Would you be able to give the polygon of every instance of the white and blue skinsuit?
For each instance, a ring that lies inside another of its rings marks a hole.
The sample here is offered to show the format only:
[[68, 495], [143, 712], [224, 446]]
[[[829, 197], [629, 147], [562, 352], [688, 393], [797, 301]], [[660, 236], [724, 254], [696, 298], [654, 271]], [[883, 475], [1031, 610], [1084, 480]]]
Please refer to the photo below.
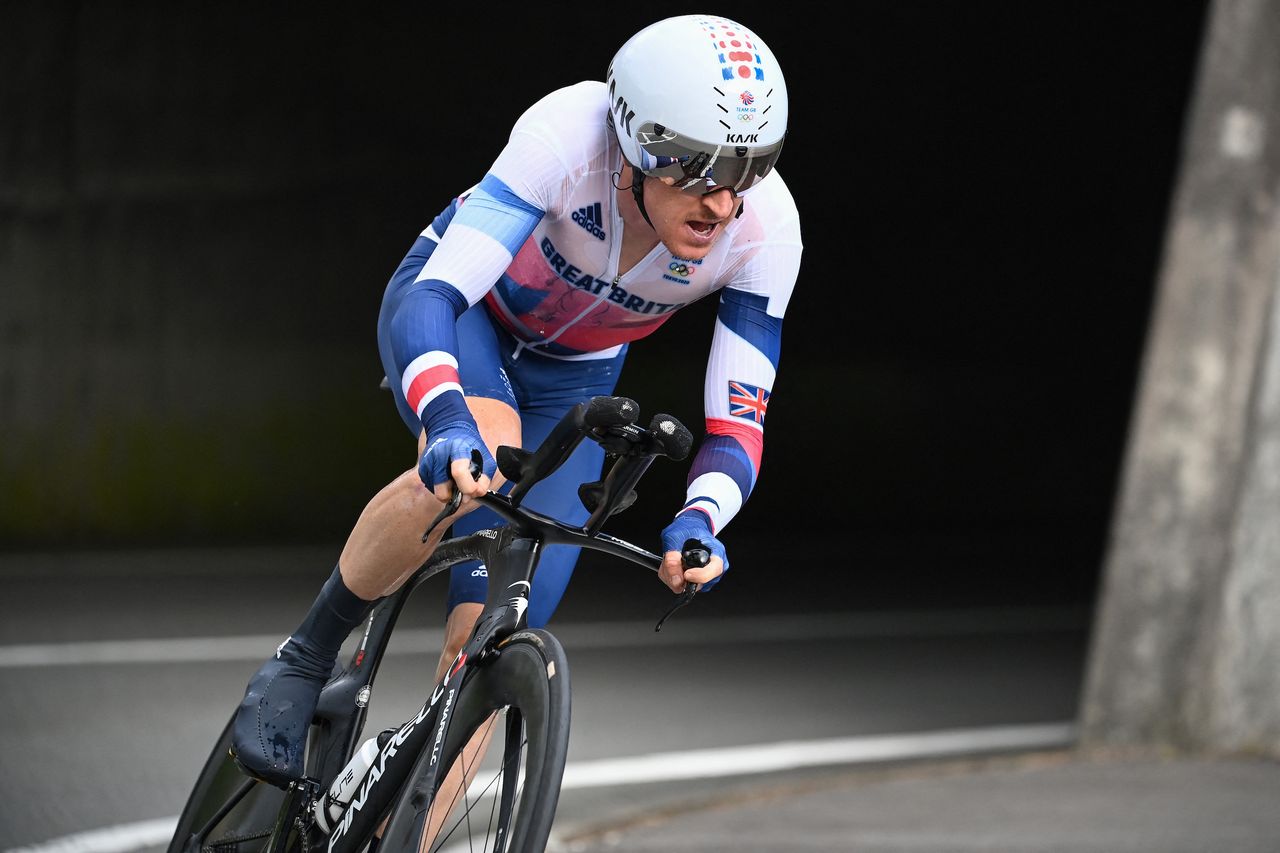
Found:
[[[720, 301], [705, 379], [706, 434], [691, 468], [685, 511], [704, 512], [716, 537], [750, 494], [760, 468], [765, 414], [778, 366], [782, 320], [799, 268], [802, 247], [796, 205], [776, 169], [745, 197], [743, 214], [728, 223], [705, 259], [676, 258], [661, 242], [624, 275], [618, 273], [623, 227], [612, 176], [624, 165], [608, 123], [608, 98], [603, 82], [584, 82], [552, 92], [526, 111], [514, 126], [508, 142], [481, 183], [449, 205], [419, 237], [387, 286], [378, 323], [379, 350], [402, 417], [413, 434], [469, 418], [463, 394], [502, 400], [520, 412], [523, 446], [535, 448], [568, 409], [585, 398], [613, 392], [629, 343], [650, 334], [678, 309], [717, 291]], [[568, 522], [582, 523], [588, 516], [577, 495], [578, 484], [599, 478], [604, 453], [592, 442], [583, 442], [568, 462], [529, 492], [525, 505]], [[579, 549], [552, 545], [543, 553], [531, 594], [528, 625], [544, 626], [560, 600]], [[484, 601], [487, 581], [482, 567], [472, 562], [453, 569], [448, 605]], [[456, 536], [501, 523], [490, 511], [480, 508], [454, 524]]]

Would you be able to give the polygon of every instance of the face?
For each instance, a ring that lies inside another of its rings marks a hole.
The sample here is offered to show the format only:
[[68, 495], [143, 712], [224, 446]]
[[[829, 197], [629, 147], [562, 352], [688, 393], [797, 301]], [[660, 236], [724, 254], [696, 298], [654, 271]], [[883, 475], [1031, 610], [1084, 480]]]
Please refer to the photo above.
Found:
[[[732, 220], [740, 203], [731, 189], [726, 188], [704, 193], [698, 189], [682, 190], [674, 186], [670, 178], [646, 178], [644, 188], [645, 206], [657, 236], [670, 252], [679, 257], [697, 260], [706, 256], [724, 229]], [[633, 171], [633, 179], [642, 177]], [[623, 197], [630, 197], [632, 193], [626, 192]]]

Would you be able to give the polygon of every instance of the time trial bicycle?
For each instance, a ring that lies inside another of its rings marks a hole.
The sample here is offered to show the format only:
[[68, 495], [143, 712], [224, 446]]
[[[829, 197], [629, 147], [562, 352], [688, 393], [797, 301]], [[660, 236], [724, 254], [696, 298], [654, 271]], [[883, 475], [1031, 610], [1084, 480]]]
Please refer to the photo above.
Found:
[[[635, 485], [657, 456], [683, 460], [693, 444], [690, 432], [671, 415], [657, 414], [647, 428], [637, 426], [638, 405], [625, 397], [595, 397], [572, 408], [535, 451], [499, 446], [495, 460], [512, 487], [506, 495], [491, 491], [476, 500], [505, 519], [507, 525], [444, 541], [404, 585], [373, 608], [348, 664], [339, 666], [321, 693], [308, 741], [304, 778], [283, 790], [244, 774], [230, 754], [230, 721], [198, 776], [167, 853], [355, 853], [381, 851], [542, 851], [548, 842], [565, 765], [570, 723], [569, 669], [563, 648], [551, 632], [525, 626], [530, 584], [544, 546], [564, 544], [596, 550], [657, 571], [662, 557], [601, 531], [607, 519], [635, 502]], [[417, 713], [403, 723], [360, 742], [373, 683], [397, 619], [410, 595], [422, 582], [458, 563], [478, 559], [488, 567], [488, 599], [469, 639]], [[606, 477], [579, 487], [579, 496], [591, 515], [583, 526], [570, 525], [521, 506], [528, 489], [555, 471], [584, 439], [599, 442], [613, 462]], [[686, 568], [705, 565], [710, 556], [697, 540], [688, 540], [682, 554]], [[688, 584], [655, 628], [698, 593], [698, 584]], [[462, 496], [457, 491], [422, 538], [455, 513]], [[472, 458], [472, 475], [480, 473], [478, 451]]]

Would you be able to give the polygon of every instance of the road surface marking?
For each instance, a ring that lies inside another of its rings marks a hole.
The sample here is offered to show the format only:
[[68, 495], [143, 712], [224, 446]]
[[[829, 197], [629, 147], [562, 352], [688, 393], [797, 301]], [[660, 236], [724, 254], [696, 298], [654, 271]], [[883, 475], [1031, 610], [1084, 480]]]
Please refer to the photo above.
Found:
[[[753, 774], [810, 767], [943, 757], [990, 752], [1060, 748], [1073, 744], [1077, 730], [1072, 722], [996, 727], [802, 741], [792, 741], [750, 746], [688, 750], [612, 759], [577, 762], [567, 765], [562, 786], [564, 790]], [[24, 847], [12, 848], [4, 853], [120, 853], [167, 844], [176, 828], [177, 816], [113, 826], [74, 834]]]
[[1070, 723], [951, 730], [805, 741], [791, 741], [753, 746], [683, 750], [636, 757], [577, 762], [566, 767], [562, 789], [589, 788], [772, 772], [818, 766], [852, 764], [927, 757], [931, 758], [992, 751], [1057, 748], [1074, 743], [1075, 727]]
[[167, 845], [174, 833], [178, 817], [169, 817], [113, 826], [69, 835], [27, 847], [11, 848], [7, 853], [87, 853], [124, 853], [146, 847]]
[[[1069, 608], [1028, 608], [1007, 610], [992, 609], [793, 615], [695, 620], [670, 625], [662, 634], [655, 634], [652, 622], [553, 624], [552, 630], [569, 651], [610, 648], [810, 641], [833, 639], [982, 635], [1083, 630], [1087, 625], [1087, 612]], [[214, 662], [263, 660], [280, 642], [284, 635], [93, 641], [0, 646], [0, 669], [31, 667]], [[436, 654], [443, 638], [440, 630], [400, 629], [395, 632], [387, 654]]]

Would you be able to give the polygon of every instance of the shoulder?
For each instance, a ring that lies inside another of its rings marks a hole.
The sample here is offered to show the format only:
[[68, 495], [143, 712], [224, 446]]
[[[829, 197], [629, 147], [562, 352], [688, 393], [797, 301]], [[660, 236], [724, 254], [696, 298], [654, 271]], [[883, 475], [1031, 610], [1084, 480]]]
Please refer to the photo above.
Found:
[[743, 242], [755, 243], [766, 242], [800, 242], [800, 226], [799, 215], [794, 199], [781, 174], [776, 169], [744, 198], [745, 208], [743, 219]]
[[737, 271], [748, 260], [764, 250], [780, 249], [786, 251], [798, 251], [802, 246], [799, 216], [795, 202], [781, 174], [776, 169], [743, 199], [744, 209], [741, 216], [730, 226], [731, 246], [731, 269]]
[[604, 83], [597, 81], [585, 81], [552, 91], [529, 107], [514, 124], [511, 135], [514, 142], [519, 136], [532, 136], [550, 148], [567, 167], [577, 164], [587, 163], [604, 156], [609, 146], [606, 118], [608, 111], [607, 91]]
[[726, 287], [767, 298], [767, 313], [781, 319], [791, 295], [799, 270], [802, 245], [799, 217], [795, 203], [781, 175], [776, 170], [744, 197], [745, 209], [730, 233], [732, 242], [724, 271], [724, 279]]

